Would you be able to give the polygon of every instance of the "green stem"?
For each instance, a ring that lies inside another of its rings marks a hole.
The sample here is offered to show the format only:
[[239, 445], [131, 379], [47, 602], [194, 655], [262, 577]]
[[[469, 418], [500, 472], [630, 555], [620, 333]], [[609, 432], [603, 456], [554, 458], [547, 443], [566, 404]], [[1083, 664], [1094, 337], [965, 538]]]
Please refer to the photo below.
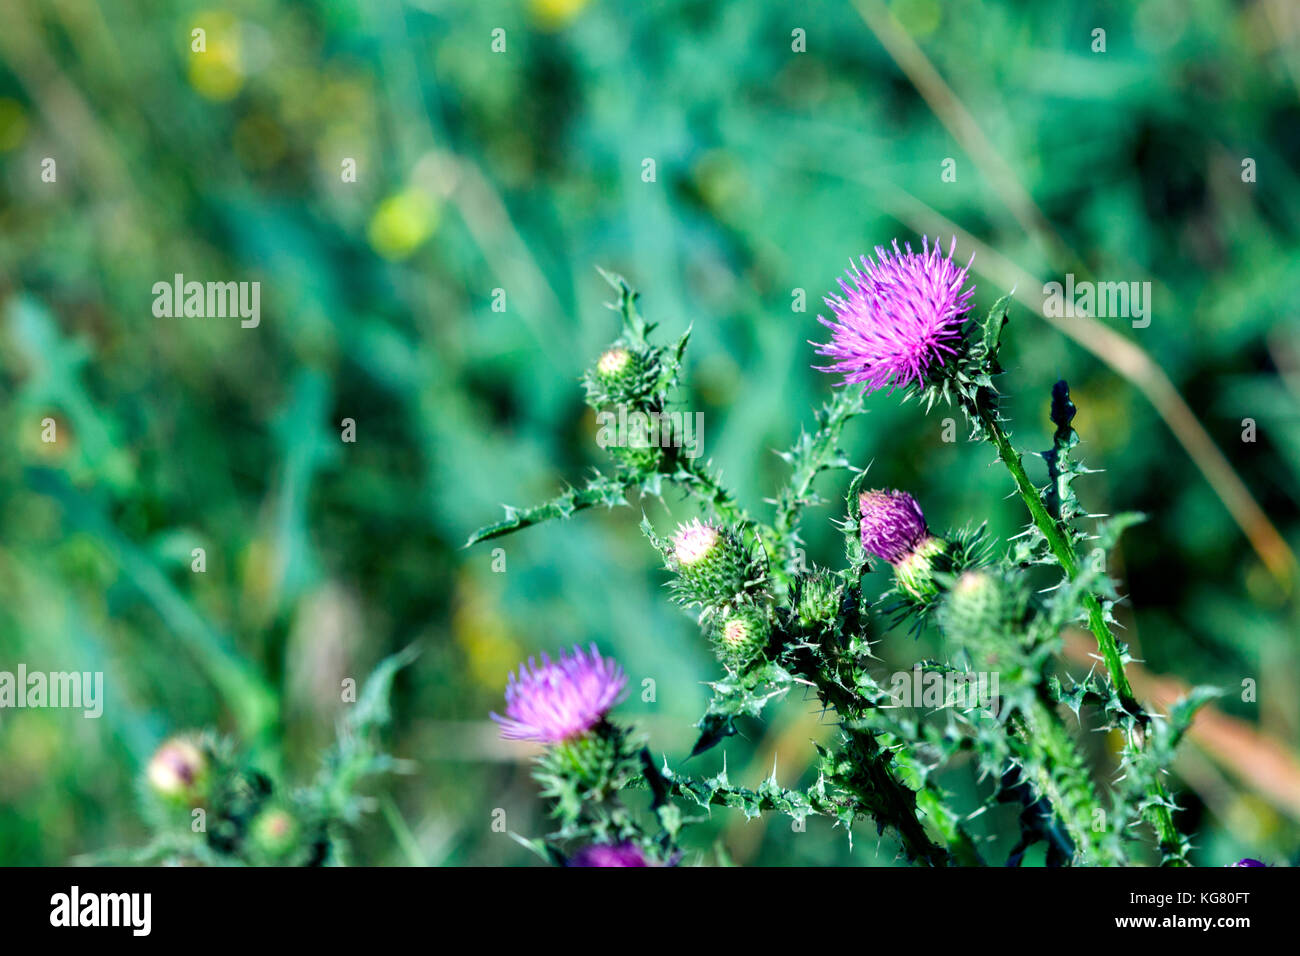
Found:
[[1074, 843], [1080, 862], [1104, 865], [1119, 865], [1123, 860], [1117, 859], [1112, 846], [1096, 832], [1093, 825], [1099, 805], [1096, 793], [1084, 769], [1082, 758], [1056, 712], [1040, 692], [1036, 692], [1015, 723], [1015, 739], [1026, 748], [1026, 765], [1035, 786], [1054, 808]]
[[[995, 411], [982, 403], [972, 403], [973, 411], [1012, 477], [1034, 523], [1043, 535], [1067, 578], [1073, 581], [1080, 573], [1079, 559], [1060, 522], [1048, 511], [1037, 488], [1029, 479], [1020, 456], [1002, 426]], [[1113, 684], [1122, 704], [1134, 717], [1138, 726], [1138, 740], [1127, 740], [1125, 745], [1141, 750], [1143, 736], [1141, 730], [1151, 719], [1135, 698], [1124, 668], [1123, 657], [1116, 640], [1107, 625], [1101, 604], [1095, 594], [1088, 593], [1083, 598], [1090, 629], [1094, 635]], [[1167, 792], [1160, 781], [1155, 780], [1150, 787], [1152, 802], [1145, 814], [1156, 832], [1165, 865], [1187, 866], [1182, 850], [1183, 845], [1173, 821]]]
[[466, 547], [548, 521], [567, 518], [578, 512], [602, 504], [610, 508], [622, 503], [627, 492], [640, 486], [643, 480], [640, 476], [623, 474], [612, 476], [598, 474], [583, 489], [570, 488], [550, 501], [538, 506], [520, 509], [509, 509], [505, 519], [472, 532], [466, 543]]
[[[1036, 525], [1044, 536], [1067, 577], [1072, 580], [1078, 576], [1080, 568], [1078, 557], [1060, 524], [1047, 509], [1037, 488], [1028, 477], [1021, 459], [993, 411], [980, 407], [978, 415], [1001, 459], [1014, 479], [1018, 491]], [[1095, 636], [1112, 681], [1123, 703], [1144, 724], [1147, 716], [1135, 699], [1125, 671], [1121, 651], [1105, 620], [1103, 609], [1095, 594], [1084, 595], [1084, 606], [1088, 613], [1089, 627]]]

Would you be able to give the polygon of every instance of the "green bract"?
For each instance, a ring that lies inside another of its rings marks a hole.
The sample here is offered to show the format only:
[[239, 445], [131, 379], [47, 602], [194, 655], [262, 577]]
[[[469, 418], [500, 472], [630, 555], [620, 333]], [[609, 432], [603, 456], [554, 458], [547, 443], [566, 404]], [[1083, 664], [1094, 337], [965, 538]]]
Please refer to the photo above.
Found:
[[839, 581], [835, 576], [827, 572], [818, 570], [800, 577], [796, 584], [796, 616], [799, 623], [803, 628], [811, 629], [834, 621], [839, 609], [842, 591]]
[[936, 571], [944, 570], [943, 558], [947, 553], [947, 542], [934, 536], [927, 536], [913, 551], [894, 567], [895, 578], [900, 591], [917, 602], [923, 603], [931, 601], [940, 593], [935, 578]]

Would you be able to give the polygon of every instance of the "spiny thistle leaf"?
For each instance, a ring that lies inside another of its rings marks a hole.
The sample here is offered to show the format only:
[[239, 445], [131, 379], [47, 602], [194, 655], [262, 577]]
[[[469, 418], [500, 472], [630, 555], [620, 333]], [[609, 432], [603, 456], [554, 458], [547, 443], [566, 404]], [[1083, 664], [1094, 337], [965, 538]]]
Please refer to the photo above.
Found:
[[623, 475], [612, 477], [598, 473], [582, 488], [570, 488], [544, 504], [528, 508], [505, 507], [506, 516], [503, 520], [476, 530], [467, 538], [466, 547], [534, 525], [556, 519], [567, 519], [577, 512], [599, 505], [611, 508], [627, 505], [626, 494], [641, 484], [637, 476]]
[[695, 725], [701, 732], [691, 752], [692, 757], [707, 751], [726, 737], [736, 733], [735, 722], [740, 716], [758, 717], [769, 702], [787, 694], [794, 682], [792, 675], [777, 663], [768, 661], [739, 673], [732, 673], [720, 680], [709, 684], [714, 694], [704, 715]]
[[781, 567], [787, 576], [804, 569], [799, 566], [799, 523], [804, 507], [822, 503], [812, 488], [818, 474], [828, 470], [850, 468], [850, 463], [838, 445], [846, 423], [863, 411], [863, 398], [860, 392], [846, 387], [837, 392], [832, 400], [815, 412], [816, 430], [811, 433], [802, 429], [798, 441], [787, 451], [777, 453], [791, 468], [790, 478], [777, 497], [774, 524], [776, 539], [775, 547], [780, 557]]

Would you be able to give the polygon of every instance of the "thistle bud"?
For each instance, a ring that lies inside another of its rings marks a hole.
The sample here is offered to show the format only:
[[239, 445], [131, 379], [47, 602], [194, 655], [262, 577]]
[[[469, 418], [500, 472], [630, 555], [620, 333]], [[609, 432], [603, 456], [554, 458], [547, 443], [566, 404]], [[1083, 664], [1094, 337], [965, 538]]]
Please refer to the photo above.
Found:
[[838, 613], [841, 599], [841, 590], [834, 576], [824, 571], [816, 571], [799, 579], [796, 607], [796, 612], [799, 623], [805, 628], [810, 628], [818, 624], [834, 621]]
[[628, 373], [635, 370], [635, 366], [633, 353], [621, 346], [615, 346], [604, 352], [600, 357], [597, 363], [597, 374], [603, 383], [611, 385], [625, 378]]
[[735, 668], [742, 668], [759, 656], [766, 647], [770, 633], [770, 626], [765, 613], [759, 608], [747, 604], [728, 611], [715, 625], [714, 642], [719, 655], [723, 662]]
[[664, 456], [664, 451], [659, 445], [651, 443], [642, 438], [637, 438], [625, 444], [608, 446], [607, 450], [613, 458], [635, 472], [652, 472], [658, 469]]
[[208, 795], [209, 783], [209, 762], [202, 748], [192, 739], [185, 737], [175, 737], [163, 743], [150, 760], [146, 773], [149, 785], [155, 794], [167, 802], [192, 807], [203, 803]]
[[964, 572], [947, 593], [940, 611], [940, 622], [946, 634], [959, 645], [996, 663], [1006, 663], [1005, 658], [1019, 647], [1020, 634], [1028, 604], [1028, 590], [1021, 577], [981, 569]]
[[864, 550], [886, 561], [893, 567], [898, 585], [904, 593], [919, 601], [928, 602], [938, 595], [938, 587], [934, 580], [935, 560], [947, 553], [947, 543], [929, 532], [922, 511], [913, 497], [905, 492], [890, 490], [876, 490], [863, 493], [859, 499], [860, 513], [859, 531]]
[[254, 819], [249, 830], [253, 849], [271, 861], [283, 861], [298, 847], [301, 835], [301, 828], [293, 815], [281, 806], [274, 806], [261, 811]]
[[748, 552], [738, 535], [729, 529], [695, 519], [691, 524], [681, 524], [670, 542], [669, 567], [678, 574], [673, 586], [679, 600], [686, 606], [697, 604], [707, 607], [717, 607], [728, 603], [744, 592], [750, 579], [751, 563]]
[[587, 373], [586, 382], [589, 403], [595, 406], [611, 404], [636, 404], [648, 395], [654, 384], [654, 364], [651, 358], [622, 345], [614, 345], [601, 354], [594, 367]]

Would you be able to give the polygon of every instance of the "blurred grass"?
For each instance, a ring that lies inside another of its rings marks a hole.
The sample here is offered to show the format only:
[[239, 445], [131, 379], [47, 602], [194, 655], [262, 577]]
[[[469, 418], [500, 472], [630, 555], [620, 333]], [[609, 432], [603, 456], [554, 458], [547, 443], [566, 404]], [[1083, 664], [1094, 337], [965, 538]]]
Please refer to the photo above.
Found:
[[[0, 862], [45, 863], [141, 838], [132, 781], [162, 735], [208, 723], [242, 736], [268, 766], [306, 775], [339, 714], [338, 683], [412, 641], [426, 652], [399, 680], [394, 751], [419, 765], [392, 790], [407, 834], [389, 809], [369, 821], [357, 859], [383, 863], [526, 863], [525, 851], [489, 827], [492, 807], [525, 834], [544, 826], [527, 769], [486, 723], [510, 667], [525, 655], [593, 639], [656, 689], [653, 703], [634, 692], [622, 712], [645, 720], [654, 750], [683, 756], [714, 668], [688, 617], [669, 610], [633, 507], [505, 538], [506, 573], [493, 573], [491, 548], [458, 549], [469, 530], [599, 464], [576, 378], [615, 329], [596, 264], [625, 273], [667, 336], [694, 324], [687, 407], [705, 413], [705, 446], [751, 509], [784, 477], [773, 449], [787, 446], [829, 384], [809, 368], [817, 304], [851, 256], [915, 230], [909, 196], [1043, 282], [1068, 269], [928, 107], [851, 4], [535, 2], [132, 4], [13, 0], [0, 34], [0, 426], [11, 441], [0, 472], [0, 668], [104, 670], [109, 703], [100, 722], [57, 711], [0, 712]], [[1292, 549], [1300, 531], [1297, 292], [1300, 287], [1300, 16], [1284, 1], [1052, 5], [898, 0], [887, 8], [939, 71], [1081, 268], [1096, 277], [1154, 283], [1151, 327], [1101, 319], [1156, 360]], [[1022, 446], [1047, 447], [1047, 391], [1058, 376], [1071, 380], [1086, 461], [1105, 470], [1081, 488], [1094, 511], [1146, 510], [1116, 559], [1132, 596], [1123, 623], [1151, 671], [1232, 687], [1258, 680], [1258, 704], [1231, 693], [1221, 706], [1285, 742], [1300, 739], [1297, 612], [1157, 414], [1130, 384], [1021, 307], [1009, 332], [1009, 407]], [[1013, 533], [1023, 519], [984, 450], [941, 441], [942, 418], [881, 400], [849, 432], [850, 451], [885, 483], [913, 488], [937, 525], [987, 516], [997, 534]], [[1249, 793], [1191, 768], [1180, 782], [1203, 862], [1294, 855], [1300, 830]], [[802, 833], [716, 816], [694, 839], [707, 859], [717, 838], [738, 862], [872, 862], [877, 846], [863, 831], [852, 850], [820, 820]], [[153, 318], [151, 286], [173, 277], [262, 282], [262, 322]], [[811, 702], [796, 701], [725, 748], [736, 780], [801, 774], [799, 742], [818, 732]], [[806, 527], [811, 558], [834, 562], [839, 544], [823, 510]], [[888, 637], [882, 666], [905, 666], [930, 648]], [[660, 525], [689, 513], [672, 498], [643, 505]], [[973, 807], [981, 797], [959, 767], [947, 782]], [[338, 441], [341, 419], [357, 421], [357, 443]], [[1107, 29], [1107, 53], [1089, 52], [1093, 28]], [[207, 53], [190, 53], [192, 28], [207, 30]], [[1257, 160], [1258, 183], [1240, 182], [1244, 156]], [[56, 419], [59, 442], [40, 442], [43, 418]], [[193, 547], [206, 548], [207, 572], [189, 571]], [[57, 159], [57, 182], [40, 181], [43, 158]], [[807, 53], [791, 53], [791, 30], [806, 30]], [[940, 181], [943, 158], [956, 158], [957, 182]], [[981, 273], [979, 302], [1004, 292]], [[811, 312], [792, 312], [793, 290], [805, 289]], [[491, 53], [492, 29], [506, 30], [506, 53]], [[1240, 441], [1246, 417], [1258, 422], [1258, 442]], [[342, 182], [342, 159], [356, 159], [357, 182]], [[656, 182], [641, 181], [643, 159], [656, 160]]]

